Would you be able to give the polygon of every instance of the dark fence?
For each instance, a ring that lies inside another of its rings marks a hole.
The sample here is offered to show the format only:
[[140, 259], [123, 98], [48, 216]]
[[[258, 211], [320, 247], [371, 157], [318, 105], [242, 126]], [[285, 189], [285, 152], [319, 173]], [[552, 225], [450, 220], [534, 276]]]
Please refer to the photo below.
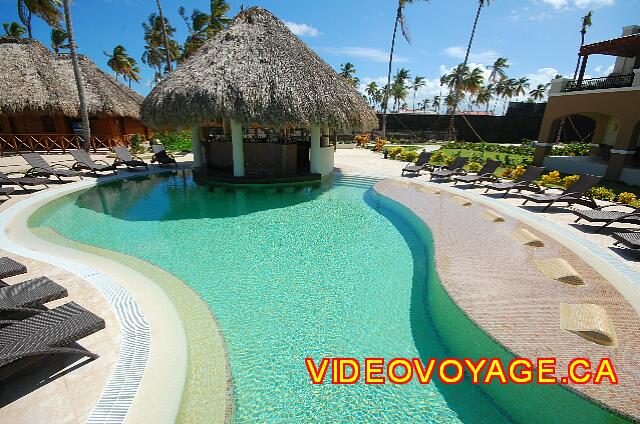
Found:
[[623, 75], [617, 75], [598, 78], [586, 79], [579, 81], [574, 81], [576, 80], [569, 81], [564, 91], [568, 92], [575, 91], [581, 91], [601, 89], [605, 89], [627, 87], [631, 87], [634, 78], [634, 74], [627, 74]]
[[[524, 139], [537, 140], [544, 112], [547, 103], [523, 103], [511, 102], [506, 115], [502, 116], [480, 115], [456, 115], [455, 124], [457, 139], [472, 142], [480, 141], [476, 133], [486, 142], [509, 143], [520, 143]], [[431, 115], [407, 113], [394, 113], [387, 116], [387, 131], [392, 136], [409, 140], [418, 138], [424, 140], [445, 140], [447, 135], [450, 115]], [[594, 124], [591, 119], [581, 116], [572, 117], [573, 125], [566, 125], [561, 141], [577, 141], [582, 139], [586, 142], [590, 142], [590, 137], [586, 138], [593, 130]], [[381, 124], [382, 115], [378, 115]]]

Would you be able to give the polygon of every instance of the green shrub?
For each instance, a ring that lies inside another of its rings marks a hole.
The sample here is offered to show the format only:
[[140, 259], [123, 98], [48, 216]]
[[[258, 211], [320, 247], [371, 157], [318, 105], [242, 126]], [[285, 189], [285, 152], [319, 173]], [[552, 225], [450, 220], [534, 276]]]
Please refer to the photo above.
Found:
[[577, 143], [574, 143], [563, 146], [553, 146], [551, 154], [557, 156], [589, 156], [591, 146], [589, 144]]
[[409, 162], [415, 162], [419, 156], [417, 152], [416, 151], [412, 151], [404, 150], [399, 155], [399, 156], [402, 161]]
[[472, 172], [476, 172], [480, 170], [481, 169], [483, 165], [479, 162], [473, 161], [468, 164], [467, 169]]
[[154, 140], [164, 145], [166, 152], [187, 152], [192, 150], [191, 133], [187, 130], [183, 131], [177, 132], [162, 132], [154, 134]]
[[443, 161], [444, 164], [448, 166], [452, 164], [458, 156], [454, 155], [452, 156], [446, 156]]
[[388, 149], [388, 156], [393, 159], [397, 159], [396, 158], [399, 154], [403, 152], [404, 149], [401, 147], [395, 147]]
[[445, 159], [448, 156], [441, 150], [437, 150], [432, 154], [430, 158], [430, 162], [436, 164], [440, 164], [444, 163]]
[[141, 153], [145, 152], [146, 148], [142, 144], [147, 141], [146, 140], [144, 136], [137, 134], [133, 134], [130, 139], [130, 147], [132, 152], [135, 153]]
[[580, 176], [581, 175], [571, 175], [563, 178], [562, 179], [562, 184], [565, 189], [570, 187], [572, 185], [579, 180]]
[[599, 187], [594, 187], [589, 190], [588, 195], [595, 199], [610, 201], [614, 200], [616, 196], [613, 191], [605, 187], [597, 186]]

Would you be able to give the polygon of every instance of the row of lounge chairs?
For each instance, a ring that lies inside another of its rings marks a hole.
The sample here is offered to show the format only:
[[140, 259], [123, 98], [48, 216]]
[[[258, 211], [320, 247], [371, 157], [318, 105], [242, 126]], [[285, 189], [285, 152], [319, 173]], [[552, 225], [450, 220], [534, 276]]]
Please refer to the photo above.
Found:
[[[449, 166], [443, 166], [428, 164], [432, 153], [422, 152], [419, 156], [415, 164], [409, 164], [403, 168], [402, 174], [420, 175], [421, 171], [430, 171], [430, 180], [454, 181], [454, 185], [461, 183], [475, 185], [482, 183], [486, 194], [491, 190], [504, 192], [503, 198], [511, 192], [516, 191], [524, 198], [523, 206], [530, 202], [546, 204], [542, 211], [546, 211], [553, 205], [557, 203], [565, 203], [569, 206], [582, 205], [590, 209], [574, 209], [570, 211], [577, 216], [576, 223], [582, 220], [603, 224], [595, 231], [599, 232], [615, 223], [640, 224], [640, 208], [636, 208], [630, 211], [613, 211], [604, 209], [614, 206], [620, 206], [615, 204], [599, 205], [586, 193], [602, 179], [597, 176], [584, 174], [573, 184], [560, 193], [549, 193], [534, 182], [546, 171], [544, 167], [528, 166], [524, 173], [514, 180], [502, 181], [494, 174], [501, 165], [500, 161], [488, 160], [477, 173], [469, 173], [463, 170], [469, 159], [465, 157], [457, 157]], [[612, 234], [616, 245], [622, 244], [633, 249], [640, 249], [640, 229], [622, 232], [616, 232]], [[521, 193], [526, 190], [532, 193]]]
[[69, 354], [92, 358], [97, 358], [96, 354], [74, 344], [79, 340], [104, 328], [105, 321], [72, 301], [49, 310], [44, 304], [52, 301], [64, 298], [68, 295], [67, 290], [46, 277], [39, 277], [10, 285], [1, 280], [28, 272], [26, 266], [10, 258], [2, 257], [0, 261], [0, 382], [16, 372], [49, 355]]
[[[29, 191], [36, 186], [48, 187], [50, 177], [56, 177], [60, 182], [64, 182], [63, 178], [83, 177], [82, 171], [87, 170], [96, 176], [102, 172], [117, 173], [118, 166], [124, 166], [131, 171], [142, 169], [148, 169], [148, 164], [142, 159], [133, 155], [126, 147], [118, 146], [113, 148], [116, 158], [112, 165], [102, 160], [94, 160], [89, 153], [81, 149], [68, 151], [76, 162], [71, 166], [60, 164], [49, 164], [39, 153], [23, 153], [22, 156], [27, 162], [31, 168], [21, 176], [15, 176], [19, 173], [0, 173], [0, 194], [9, 198], [15, 190], [14, 186], [18, 186], [24, 191]], [[177, 167], [177, 163], [174, 157], [166, 152], [162, 145], [153, 145], [154, 154], [151, 162], [156, 162], [160, 165], [173, 165]]]

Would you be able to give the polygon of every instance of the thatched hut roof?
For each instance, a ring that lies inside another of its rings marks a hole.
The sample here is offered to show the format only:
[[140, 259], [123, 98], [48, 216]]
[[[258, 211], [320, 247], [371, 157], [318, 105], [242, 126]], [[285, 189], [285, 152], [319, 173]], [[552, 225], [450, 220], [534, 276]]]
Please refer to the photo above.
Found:
[[[79, 116], [79, 101], [70, 57], [66, 55], [55, 55], [36, 40], [0, 37], [0, 114], [17, 114], [21, 113], [50, 114], [60, 113], [75, 117]], [[79, 56], [84, 79], [89, 115], [100, 116], [104, 115], [139, 118], [139, 111], [143, 97], [117, 81], [112, 77], [98, 68], [91, 60], [84, 56]]]
[[335, 128], [367, 130], [378, 126], [376, 114], [359, 93], [352, 87], [278, 19], [263, 8], [252, 8], [238, 14], [228, 28], [218, 33], [205, 43], [192, 57], [152, 90], [143, 103], [141, 111], [143, 121], [153, 127], [168, 127], [185, 128], [223, 118], [230, 118], [241, 122], [273, 125], [296, 124], [302, 126], [321, 124]]

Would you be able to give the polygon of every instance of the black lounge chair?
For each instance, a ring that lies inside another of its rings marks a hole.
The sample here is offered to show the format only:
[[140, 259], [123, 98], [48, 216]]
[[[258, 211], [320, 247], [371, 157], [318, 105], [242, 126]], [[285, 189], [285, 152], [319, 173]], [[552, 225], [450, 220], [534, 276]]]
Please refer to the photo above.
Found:
[[15, 185], [19, 186], [22, 190], [27, 191], [31, 191], [26, 187], [28, 186], [30, 187], [42, 185], [46, 188], [48, 188], [49, 181], [48, 178], [24, 177], [26, 176], [19, 177], [15, 177], [11, 175], [14, 173], [6, 174], [0, 171], [0, 185]]
[[30, 315], [40, 313], [45, 310], [42, 305], [51, 301], [66, 297], [68, 294], [67, 290], [46, 277], [38, 277], [19, 283], [0, 287], [0, 313], [26, 313]]
[[607, 205], [593, 209], [574, 209], [573, 212], [578, 218], [573, 222], [577, 223], [582, 219], [583, 219], [589, 222], [598, 222], [605, 223], [596, 230], [598, 233], [608, 226], [614, 223], [623, 223], [640, 224], [640, 208], [637, 208], [630, 212], [616, 211], [605, 211], [604, 208], [618, 205]]
[[463, 172], [463, 168], [467, 163], [469, 159], [466, 157], [460, 157], [455, 158], [452, 164], [444, 167], [440, 169], [433, 171], [430, 176], [430, 181], [434, 178], [441, 179], [448, 179], [455, 175]]
[[151, 159], [152, 164], [157, 161], [159, 165], [172, 164], [178, 166], [176, 161], [173, 155], [167, 153], [163, 145], [157, 144], [152, 145], [153, 155]]
[[39, 153], [21, 153], [22, 157], [27, 161], [32, 168], [25, 173], [25, 177], [32, 175], [36, 175], [55, 176], [58, 180], [63, 181], [61, 177], [78, 177], [82, 180], [82, 175], [80, 172], [74, 171], [68, 166], [61, 164], [50, 165]]
[[92, 173], [97, 175], [97, 172], [112, 172], [117, 173], [114, 165], [110, 165], [106, 162], [102, 160], [97, 159], [97, 160], [92, 159], [89, 153], [82, 149], [72, 150], [69, 151], [76, 161], [75, 165], [72, 165], [72, 169], [76, 170], [89, 169]]
[[9, 320], [0, 321], [0, 339], [0, 381], [29, 365], [48, 355], [57, 354], [86, 356], [94, 359], [99, 356], [81, 347], [70, 347], [71, 344], [104, 328], [105, 324], [104, 320], [73, 302], [66, 304], [19, 321]]
[[402, 170], [402, 177], [407, 173], [419, 175], [422, 170], [428, 169], [429, 165], [429, 161], [431, 156], [430, 152], [423, 151], [419, 155], [415, 163], [410, 163], [405, 166]]
[[[6, 257], [0, 257], [0, 279], [8, 278], [14, 276], [26, 273], [27, 271], [26, 266], [10, 258]], [[0, 281], [0, 288], [5, 284]]]
[[114, 168], [123, 163], [129, 170], [134, 170], [141, 167], [148, 169], [148, 165], [140, 158], [132, 155], [130, 151], [125, 147], [119, 146], [115, 146], [113, 149], [117, 157], [113, 164]]
[[618, 232], [611, 234], [616, 241], [613, 246], [618, 246], [620, 243], [631, 249], [635, 250], [640, 249], [640, 232], [634, 231], [629, 231], [625, 232]]
[[493, 180], [498, 179], [494, 174], [496, 170], [501, 166], [501, 162], [494, 160], [488, 160], [480, 170], [476, 174], [472, 174], [458, 175], [453, 177], [454, 182], [455, 180], [454, 186], [459, 182], [476, 185], [475, 184], [482, 181]]
[[1, 187], [0, 185], [0, 194], [1, 194], [7, 197], [7, 199], [9, 199], [11, 198], [10, 194], [14, 192], [16, 188], [12, 187]]
[[489, 183], [485, 185], [486, 189], [485, 194], [490, 190], [505, 191], [503, 197], [507, 197], [510, 190], [516, 190], [519, 192], [523, 190], [534, 191], [539, 191], [540, 187], [533, 182], [545, 171], [545, 167], [528, 166], [524, 173], [519, 177], [512, 181], [501, 181]]
[[583, 174], [575, 183], [561, 193], [559, 194], [548, 194], [543, 191], [539, 193], [527, 194], [523, 195], [525, 201], [523, 205], [530, 201], [538, 203], [549, 203], [541, 210], [544, 212], [552, 205], [557, 202], [565, 202], [569, 205], [580, 204], [593, 208], [599, 207], [593, 199], [585, 194], [600, 181], [601, 177], [599, 177], [587, 174]]

